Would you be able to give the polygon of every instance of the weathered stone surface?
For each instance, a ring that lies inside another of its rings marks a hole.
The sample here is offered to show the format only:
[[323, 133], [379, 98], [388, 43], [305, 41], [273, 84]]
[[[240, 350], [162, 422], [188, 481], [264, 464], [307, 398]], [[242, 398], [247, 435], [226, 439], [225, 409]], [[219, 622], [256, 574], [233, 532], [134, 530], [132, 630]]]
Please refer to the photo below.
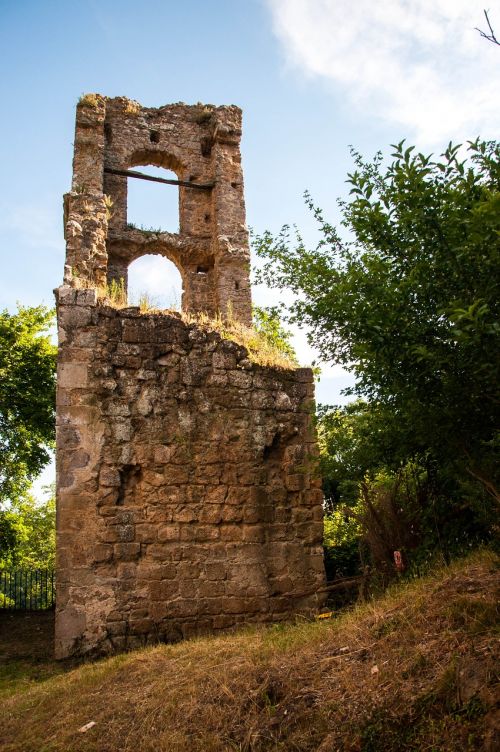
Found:
[[[57, 422], [58, 542], [56, 656], [124, 650], [157, 640], [173, 641], [209, 630], [224, 629], [245, 622], [278, 620], [309, 611], [322, 603], [316, 592], [325, 579], [322, 557], [322, 497], [316, 472], [317, 447], [311, 418], [312, 374], [309, 369], [285, 370], [265, 368], [250, 362], [245, 348], [187, 324], [174, 314], [141, 314], [137, 308], [116, 309], [99, 303], [96, 287], [150, 248], [146, 238], [126, 229], [126, 180], [103, 172], [103, 164], [122, 169], [146, 161], [175, 168], [180, 178], [216, 183], [211, 193], [181, 189], [181, 234], [176, 238], [160, 238], [156, 246], [184, 269], [185, 285], [183, 304], [188, 310], [221, 310], [229, 302], [236, 317], [248, 321], [250, 301], [239, 146], [241, 113], [238, 108], [173, 105], [157, 110], [134, 108], [127, 100], [98, 98], [95, 109], [85, 104], [78, 107], [73, 190], [66, 201], [67, 267], [74, 269], [57, 293], [60, 338]], [[196, 263], [210, 267], [195, 284], [190, 276], [190, 252]], [[103, 191], [114, 196], [113, 216], [108, 222]], [[150, 133], [159, 132], [159, 141], [150, 140]]]
[[[150, 252], [168, 257], [180, 270], [183, 283], [183, 310], [228, 314], [230, 309], [234, 318], [249, 324], [251, 319], [248, 234], [246, 229], [243, 184], [239, 146], [241, 135], [241, 110], [234, 106], [225, 106], [172, 104], [156, 109], [143, 107], [122, 97], [112, 99], [97, 95], [83, 98], [77, 108], [72, 191], [65, 196], [65, 235], [67, 246], [65, 285], [60, 294], [60, 303], [72, 305], [71, 289], [89, 281], [96, 287], [104, 287], [108, 281], [123, 279], [126, 289], [128, 265], [134, 260]], [[111, 173], [107, 170], [127, 170], [139, 165], [153, 165], [173, 170], [181, 181], [212, 186], [208, 191], [179, 186], [179, 233], [145, 231], [127, 224], [127, 177]], [[147, 341], [147, 329], [132, 325], [124, 328], [123, 342]], [[91, 306], [95, 301], [96, 289], [79, 289], [77, 300], [78, 306]], [[122, 317], [138, 315], [138, 308], [122, 310]], [[87, 313], [78, 308], [72, 315], [83, 319]]]

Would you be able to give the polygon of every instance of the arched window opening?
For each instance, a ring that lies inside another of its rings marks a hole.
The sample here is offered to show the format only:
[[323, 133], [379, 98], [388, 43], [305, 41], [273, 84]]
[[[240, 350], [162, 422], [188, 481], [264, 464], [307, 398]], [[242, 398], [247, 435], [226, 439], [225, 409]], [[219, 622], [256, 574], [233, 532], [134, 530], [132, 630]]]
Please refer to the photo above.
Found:
[[182, 279], [180, 273], [175, 264], [162, 256], [147, 254], [132, 262], [128, 269], [128, 300], [130, 305], [139, 305], [143, 310], [154, 309], [168, 309], [181, 310], [182, 288]]
[[[178, 186], [129, 177], [127, 181], [127, 225], [147, 231], [160, 231], [174, 233], [179, 233], [179, 191]], [[171, 180], [178, 180], [177, 176], [173, 171], [158, 167], [148, 165], [146, 166], [134, 166], [132, 169], [151, 176]]]

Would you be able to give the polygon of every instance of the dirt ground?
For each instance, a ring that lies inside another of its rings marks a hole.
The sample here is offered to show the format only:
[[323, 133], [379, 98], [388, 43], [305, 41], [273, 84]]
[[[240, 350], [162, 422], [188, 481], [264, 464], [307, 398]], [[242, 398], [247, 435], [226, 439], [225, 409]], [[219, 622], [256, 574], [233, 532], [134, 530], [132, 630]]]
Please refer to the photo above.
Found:
[[0, 610], [0, 699], [7, 697], [16, 692], [28, 688], [53, 676], [64, 673], [74, 666], [74, 662], [61, 662], [54, 659], [54, 610], [31, 612]]
[[28, 612], [18, 611], [0, 610], [0, 665], [16, 660], [46, 661], [53, 659], [54, 610]]

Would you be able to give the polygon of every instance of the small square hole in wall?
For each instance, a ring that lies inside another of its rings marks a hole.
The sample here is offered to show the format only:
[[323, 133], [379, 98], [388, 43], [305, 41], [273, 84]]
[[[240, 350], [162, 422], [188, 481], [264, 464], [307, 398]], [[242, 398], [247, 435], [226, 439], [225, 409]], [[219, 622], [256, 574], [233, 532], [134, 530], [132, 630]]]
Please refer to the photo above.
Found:
[[235, 290], [239, 290], [240, 288], [240, 286], [239, 281], [235, 281]]
[[197, 274], [201, 274], [204, 275], [208, 274], [209, 270], [208, 266], [201, 266], [201, 265], [197, 267]]
[[159, 143], [160, 139], [160, 132], [156, 130], [152, 130], [151, 132], [150, 130], [150, 141], [153, 143]]

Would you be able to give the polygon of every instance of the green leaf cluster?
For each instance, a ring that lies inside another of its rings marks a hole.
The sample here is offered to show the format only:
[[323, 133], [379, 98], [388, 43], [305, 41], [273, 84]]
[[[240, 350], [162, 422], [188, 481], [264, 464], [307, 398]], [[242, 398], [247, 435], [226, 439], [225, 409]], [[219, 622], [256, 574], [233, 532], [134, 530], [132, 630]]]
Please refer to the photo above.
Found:
[[54, 312], [44, 306], [32, 307], [19, 307], [17, 313], [11, 315], [5, 310], [0, 313], [0, 502], [11, 501], [22, 498], [31, 482], [49, 461], [55, 437], [55, 388], [56, 348], [50, 341], [49, 331], [54, 321]]
[[393, 449], [392, 462], [419, 456], [431, 457], [435, 467], [473, 476], [498, 499], [498, 472], [495, 467], [499, 419], [500, 197], [500, 143], [476, 140], [463, 147], [450, 145], [438, 159], [421, 154], [402, 142], [394, 146], [388, 164], [380, 153], [370, 162], [353, 150], [355, 169], [348, 177], [349, 199], [338, 201], [342, 219], [338, 228], [327, 222], [308, 194], [305, 198], [317, 221], [322, 239], [314, 249], [307, 249], [298, 232], [285, 226], [276, 238], [267, 232], [254, 241], [258, 255], [265, 260], [259, 278], [271, 287], [291, 290], [296, 296], [288, 311], [289, 320], [308, 328], [310, 343], [318, 348], [324, 360], [342, 364], [357, 377], [353, 393], [370, 404], [370, 409], [383, 414], [396, 433], [383, 432]]
[[319, 408], [318, 429], [327, 513], [327, 555], [336, 567], [353, 552], [353, 514], [359, 523], [357, 543], [370, 553], [371, 562], [391, 569], [395, 549], [419, 562], [438, 549], [446, 556], [487, 538], [493, 529], [495, 505], [500, 501], [499, 490], [500, 242], [500, 143], [477, 140], [464, 146], [450, 144], [439, 158], [419, 153], [403, 141], [393, 146], [389, 160], [379, 153], [369, 162], [353, 149], [354, 170], [348, 176], [349, 196], [338, 201], [341, 220], [336, 227], [328, 221], [306, 192], [306, 202], [316, 219], [321, 239], [315, 248], [307, 248], [296, 228], [284, 227], [276, 237], [267, 232], [255, 238], [254, 245], [263, 262], [257, 279], [270, 287], [295, 293], [286, 320], [307, 328], [310, 343], [318, 349], [324, 362], [340, 363], [355, 376], [355, 386], [347, 392], [357, 399], [347, 406]]
[[55, 564], [55, 518], [56, 510], [53, 489], [49, 496], [43, 501], [36, 501], [32, 495], [26, 494], [16, 499], [8, 508], [0, 509], [0, 535], [2, 542], [0, 549], [0, 569], [24, 569], [53, 568]]
[[253, 325], [256, 330], [267, 342], [272, 347], [284, 355], [293, 363], [298, 364], [297, 356], [291, 342], [291, 332], [284, 327], [281, 321], [279, 307], [265, 307], [253, 306], [252, 311]]

